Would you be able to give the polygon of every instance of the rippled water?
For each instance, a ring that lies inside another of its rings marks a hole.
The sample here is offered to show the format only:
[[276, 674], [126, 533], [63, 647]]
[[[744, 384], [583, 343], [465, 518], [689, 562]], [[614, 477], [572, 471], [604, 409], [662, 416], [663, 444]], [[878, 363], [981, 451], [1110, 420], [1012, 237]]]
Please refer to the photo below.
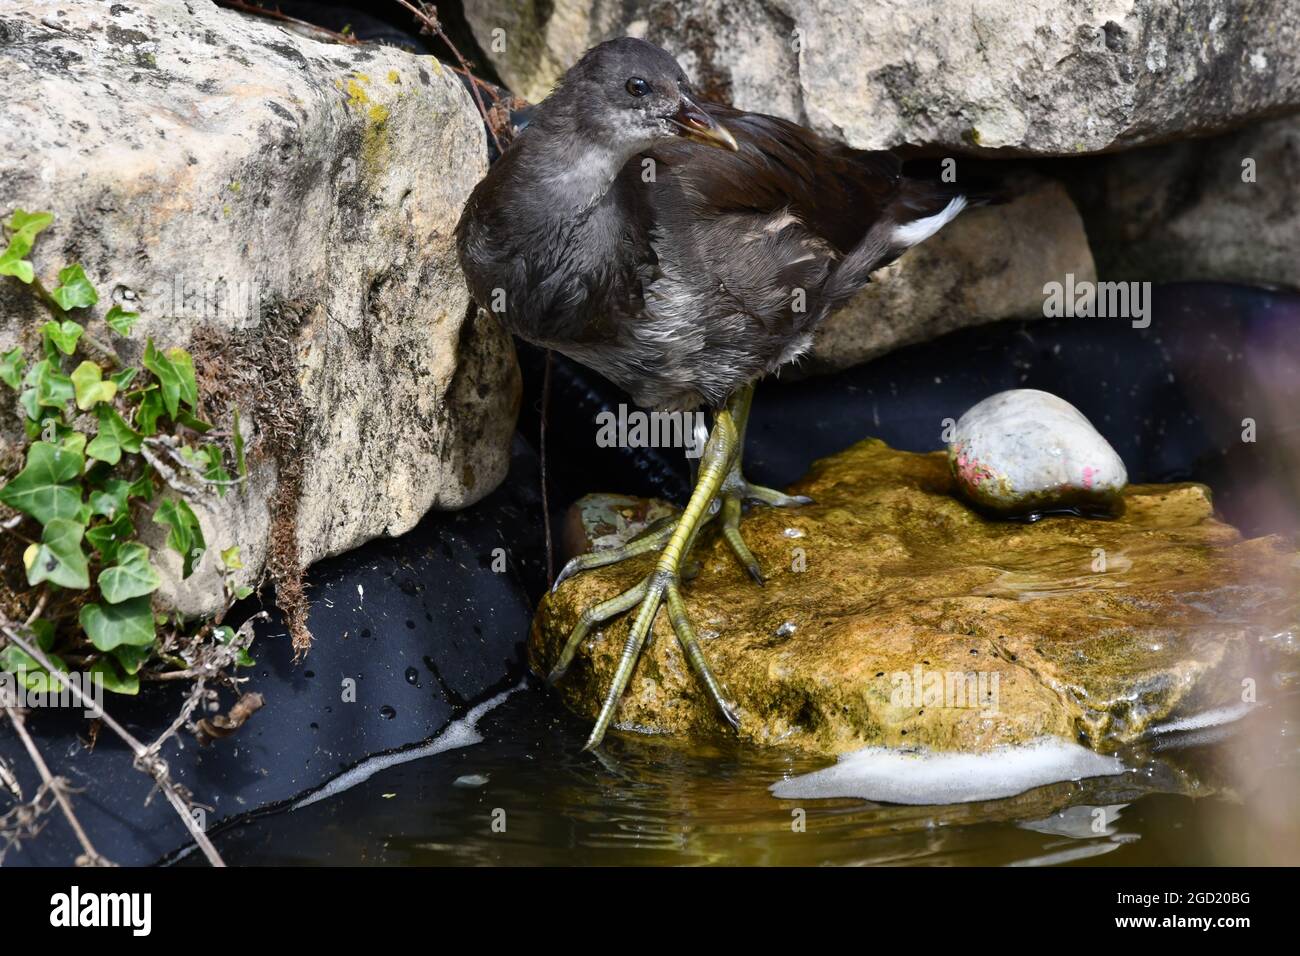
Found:
[[1055, 784], [1007, 799], [936, 807], [884, 805], [855, 799], [778, 800], [769, 791], [770, 784], [831, 764], [831, 760], [760, 750], [720, 738], [716, 745], [688, 745], [652, 738], [612, 734], [599, 756], [579, 753], [588, 727], [567, 713], [542, 687], [529, 683], [478, 719], [457, 724], [414, 759], [377, 761], [339, 783], [328, 798], [246, 822], [218, 834], [216, 843], [228, 862], [420, 865], [459, 864], [817, 864], [1040, 865], [1094, 862], [1109, 865], [1300, 863], [1300, 826], [1295, 811], [1300, 775], [1296, 744], [1297, 697], [1284, 697], [1232, 724], [1166, 734], [1120, 755], [1129, 771], [1119, 776]]

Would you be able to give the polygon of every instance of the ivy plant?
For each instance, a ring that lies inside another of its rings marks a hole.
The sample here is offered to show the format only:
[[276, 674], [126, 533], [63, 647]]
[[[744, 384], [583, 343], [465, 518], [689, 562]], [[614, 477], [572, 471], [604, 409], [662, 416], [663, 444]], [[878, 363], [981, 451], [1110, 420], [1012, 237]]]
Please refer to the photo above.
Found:
[[[63, 265], [52, 288], [43, 284], [30, 257], [39, 234], [54, 222], [51, 213], [15, 210], [4, 224], [0, 274], [28, 286], [50, 313], [35, 351], [18, 346], [0, 354], [0, 393], [10, 389], [27, 436], [21, 469], [0, 479], [0, 503], [18, 514], [0, 529], [26, 543], [21, 562], [27, 588], [44, 590], [27, 604], [42, 609], [30, 626], [42, 651], [60, 668], [71, 660], [102, 677], [107, 690], [137, 694], [142, 670], [186, 667], [186, 641], [229, 638], [229, 628], [214, 622], [188, 622], [156, 612], [151, 598], [161, 583], [152, 550], [138, 538], [142, 521], [150, 521], [166, 529], [165, 546], [180, 555], [183, 578], [191, 576], [209, 546], [189, 500], [204, 494], [224, 495], [247, 478], [237, 411], [228, 434], [218, 434], [203, 417], [192, 356], [183, 348], [161, 348], [147, 338], [139, 366], [123, 367], [111, 337], [129, 338], [140, 315], [115, 303], [95, 322], [99, 294], [80, 263]], [[0, 669], [20, 674], [31, 690], [48, 686], [49, 674], [13, 644], [0, 649]], [[230, 573], [241, 567], [237, 546], [220, 551], [228, 604], [249, 593], [230, 584]]]

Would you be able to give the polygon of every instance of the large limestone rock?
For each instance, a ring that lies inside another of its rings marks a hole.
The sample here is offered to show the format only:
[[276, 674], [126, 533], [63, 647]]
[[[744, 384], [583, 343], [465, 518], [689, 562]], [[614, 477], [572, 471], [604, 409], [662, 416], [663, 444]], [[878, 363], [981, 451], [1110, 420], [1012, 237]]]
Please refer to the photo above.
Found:
[[[487, 167], [481, 120], [460, 83], [433, 59], [385, 48], [315, 43], [266, 20], [221, 10], [206, 0], [135, 0], [115, 4], [25, 0], [0, 8], [0, 66], [9, 88], [0, 105], [0, 209], [51, 210], [57, 218], [35, 249], [37, 271], [47, 276], [65, 262], [79, 260], [102, 292], [92, 325], [112, 301], [129, 303], [143, 314], [132, 339], [117, 348], [135, 361], [146, 338], [193, 351], [207, 412], [225, 426], [234, 407], [241, 409], [250, 445], [251, 487], [200, 509], [209, 548], [241, 545], [249, 582], [260, 573], [272, 542], [280, 565], [305, 564], [379, 535], [402, 534], [430, 508], [460, 508], [486, 495], [505, 475], [520, 386], [511, 343], [491, 318], [468, 316], [468, 296], [456, 262], [452, 233], [464, 199]], [[44, 315], [15, 281], [0, 282], [0, 351], [20, 342], [34, 353]], [[188, 612], [210, 610], [220, 598], [214, 553], [183, 586], [175, 580], [179, 562], [170, 553], [159, 558], [170, 578], [165, 597]], [[0, 409], [0, 446], [19, 437], [17, 415]]]
[[1088, 231], [1095, 245], [1101, 271], [1107, 278], [1140, 281], [1215, 280], [1300, 286], [1300, 213], [1296, 185], [1300, 180], [1300, 118], [1288, 117], [1198, 142], [1168, 144], [1101, 158], [1082, 167], [1075, 178]]
[[[819, 463], [792, 491], [813, 496], [817, 503], [797, 510], [756, 509], [745, 518], [743, 532], [769, 577], [765, 589], [754, 585], [711, 531], [696, 546], [702, 569], [683, 591], [706, 654], [737, 705], [743, 739], [836, 755], [875, 745], [974, 752], [1050, 738], [1081, 742], [1102, 751], [1136, 740], [1164, 722], [1267, 698], [1276, 686], [1272, 673], [1293, 671], [1295, 635], [1300, 623], [1300, 560], [1276, 538], [1246, 539], [1213, 516], [1207, 488], [1193, 484], [1131, 486], [1124, 491], [1125, 514], [1114, 521], [1056, 517], [1029, 524], [985, 520], [958, 499], [946, 455], [897, 452], [877, 441], [866, 441]], [[617, 726], [653, 733], [708, 736], [723, 732], [661, 613], [616, 717]], [[571, 578], [544, 602], [535, 619], [529, 646], [532, 666], [546, 674], [582, 608], [628, 587], [650, 568], [648, 557]], [[590, 635], [558, 689], [567, 705], [594, 718], [617, 662], [628, 624], [622, 617]]]
[[1289, 0], [1259, 0], [1235, 4], [1146, 0], [651, 0], [561, 0], [519, 3], [514, 0], [466, 0], [465, 11], [477, 38], [508, 85], [530, 100], [542, 98], [558, 76], [590, 45], [619, 34], [640, 35], [676, 53], [704, 90], [740, 106], [794, 118], [861, 148], [886, 148], [908, 143], [1056, 155], [1099, 151], [1212, 131], [1300, 106], [1300, 6]]
[[816, 334], [813, 352], [793, 370], [798, 374], [847, 368], [905, 345], [929, 340], [957, 329], [1009, 318], [1042, 318], [1045, 282], [1060, 282], [1072, 272], [1078, 281], [1095, 281], [1096, 271], [1081, 217], [1062, 185], [1045, 180], [1034, 185], [1008, 204], [966, 210], [950, 225], [872, 276], [872, 282], [843, 308], [827, 318]]

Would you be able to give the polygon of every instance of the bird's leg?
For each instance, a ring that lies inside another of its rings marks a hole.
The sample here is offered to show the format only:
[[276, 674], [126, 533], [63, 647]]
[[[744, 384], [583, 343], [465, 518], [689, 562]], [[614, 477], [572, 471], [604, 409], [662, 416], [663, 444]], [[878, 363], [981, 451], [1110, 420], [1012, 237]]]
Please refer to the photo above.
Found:
[[752, 383], [736, 393], [732, 403], [738, 431], [737, 450], [722, 487], [721, 498], [722, 536], [741, 564], [755, 581], [761, 585], [765, 583], [765, 577], [757, 560], [741, 536], [739, 526], [744, 501], [755, 501], [775, 507], [793, 507], [812, 503], [812, 499], [806, 496], [790, 496], [774, 489], [752, 484], [744, 476], [741, 469], [745, 434], [752, 402], [754, 387]]
[[701, 527], [706, 523], [737, 450], [737, 431], [731, 407], [719, 411], [702, 456], [698, 480], [687, 504], [662, 547], [653, 571], [636, 587], [583, 613], [556, 665], [561, 674], [592, 624], [627, 610], [640, 601], [603, 706], [584, 749], [591, 749], [601, 742], [627, 686], [661, 603], [667, 602], [671, 624], [686, 658], [725, 717], [735, 726], [738, 722], [703, 654], [687, 616], [680, 592], [681, 567]]
[[[581, 572], [621, 562], [645, 553], [658, 550], [670, 537], [679, 520], [679, 515], [671, 515], [658, 519], [622, 546], [589, 552], [571, 558], [560, 571], [551, 587], [553, 593], [563, 581]], [[693, 488], [698, 480], [699, 465], [697, 459], [687, 457], [691, 470], [691, 484]], [[712, 503], [707, 513], [702, 520], [702, 525], [712, 521], [719, 511], [716, 503]], [[702, 444], [707, 444], [708, 432], [701, 421], [695, 439]]]

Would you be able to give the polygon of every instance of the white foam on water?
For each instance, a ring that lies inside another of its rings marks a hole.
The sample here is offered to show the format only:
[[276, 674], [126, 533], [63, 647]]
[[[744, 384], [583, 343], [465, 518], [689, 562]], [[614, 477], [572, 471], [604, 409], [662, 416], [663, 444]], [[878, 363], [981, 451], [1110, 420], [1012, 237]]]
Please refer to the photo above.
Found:
[[293, 804], [290, 809], [295, 811], [337, 795], [368, 780], [379, 772], [394, 766], [429, 757], [447, 751], [477, 744], [484, 739], [477, 729], [478, 721], [525, 685], [521, 683], [472, 708], [464, 717], [450, 723], [439, 736], [421, 746], [393, 753], [373, 756], [331, 780], [319, 789]]
[[1151, 728], [1152, 734], [1162, 734], [1194, 730], [1224, 725], [1239, 720], [1252, 710], [1255, 704], [1243, 703], [1227, 706], [1177, 719]]
[[887, 803], [914, 805], [953, 804], [1009, 797], [1051, 783], [1124, 773], [1122, 761], [1058, 738], [1046, 737], [1025, 745], [1000, 747], [978, 754], [898, 750], [874, 747], [843, 755], [834, 766], [773, 784], [769, 789], [778, 799], [814, 799], [849, 797]]

